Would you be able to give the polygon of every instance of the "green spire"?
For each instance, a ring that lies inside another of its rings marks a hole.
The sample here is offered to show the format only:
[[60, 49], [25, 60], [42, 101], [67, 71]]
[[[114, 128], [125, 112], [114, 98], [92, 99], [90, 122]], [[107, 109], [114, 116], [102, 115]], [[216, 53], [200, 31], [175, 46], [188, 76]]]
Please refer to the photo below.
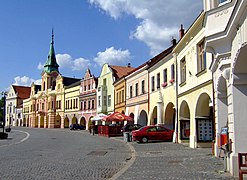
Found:
[[48, 58], [44, 66], [44, 72], [50, 73], [54, 71], [59, 72], [58, 68], [59, 66], [56, 61], [56, 59], [54, 47], [54, 37], [53, 28], [52, 30], [52, 39], [50, 45], [50, 49], [49, 53]]

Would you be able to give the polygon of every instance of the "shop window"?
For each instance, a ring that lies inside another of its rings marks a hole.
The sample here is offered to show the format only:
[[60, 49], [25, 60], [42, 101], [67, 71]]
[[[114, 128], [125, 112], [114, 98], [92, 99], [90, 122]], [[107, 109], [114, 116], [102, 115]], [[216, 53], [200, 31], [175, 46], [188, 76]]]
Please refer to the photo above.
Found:
[[180, 131], [181, 135], [181, 139], [184, 140], [188, 140], [190, 136], [190, 121], [188, 120], [180, 120], [181, 133]]

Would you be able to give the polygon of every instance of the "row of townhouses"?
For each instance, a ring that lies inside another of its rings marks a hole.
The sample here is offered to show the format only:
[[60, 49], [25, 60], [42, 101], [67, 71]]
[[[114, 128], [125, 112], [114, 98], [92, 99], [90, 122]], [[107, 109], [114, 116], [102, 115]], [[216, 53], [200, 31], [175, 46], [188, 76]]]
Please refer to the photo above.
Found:
[[247, 139], [246, 135], [247, 123], [246, 119], [247, 113], [245, 106], [247, 102], [247, 47], [246, 43], [247, 39], [247, 0], [204, 0], [204, 9], [185, 33], [182, 24], [179, 31], [180, 37], [177, 43], [174, 38], [170, 47], [136, 68], [132, 68], [129, 63], [127, 67], [104, 64], [99, 77], [95, 77], [88, 68], [82, 79], [65, 77], [60, 74], [56, 60], [54, 48], [53, 33], [48, 57], [42, 73], [42, 85], [32, 84], [30, 88], [12, 85], [7, 97], [6, 110], [6, 122], [13, 125], [43, 128], [66, 128], [73, 123], [84, 124], [88, 129], [92, 118], [98, 114], [109, 114], [113, 112], [119, 112], [133, 117], [135, 123], [143, 125], [164, 124], [175, 131], [174, 140], [179, 143], [187, 143], [191, 148], [206, 147], [211, 147], [213, 142], [215, 155], [220, 154], [222, 142], [221, 133], [226, 133], [227, 139], [227, 168], [233, 175], [237, 175], [237, 152], [247, 152]]

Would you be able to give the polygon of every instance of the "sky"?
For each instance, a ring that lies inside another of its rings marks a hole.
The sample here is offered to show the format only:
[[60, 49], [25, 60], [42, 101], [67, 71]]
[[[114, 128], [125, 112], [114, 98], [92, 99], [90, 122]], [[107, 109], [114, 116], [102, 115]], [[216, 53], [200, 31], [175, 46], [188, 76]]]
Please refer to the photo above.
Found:
[[0, 77], [0, 91], [7, 91], [12, 84], [24, 86], [30, 86], [32, 82], [39, 84], [41, 80], [41, 74], [48, 55], [50, 45], [52, 28], [54, 31], [54, 46], [60, 73], [64, 76], [69, 77], [82, 78], [88, 67], [97, 78], [100, 74], [102, 66], [106, 62], [107, 64], [125, 66], [130, 62], [132, 67], [137, 67], [148, 60], [161, 52], [170, 46], [172, 38], [179, 39], [179, 28], [182, 23], [186, 31], [203, 9], [203, 0], [91, 0], [0, 0], [0, 60], [1, 64]]

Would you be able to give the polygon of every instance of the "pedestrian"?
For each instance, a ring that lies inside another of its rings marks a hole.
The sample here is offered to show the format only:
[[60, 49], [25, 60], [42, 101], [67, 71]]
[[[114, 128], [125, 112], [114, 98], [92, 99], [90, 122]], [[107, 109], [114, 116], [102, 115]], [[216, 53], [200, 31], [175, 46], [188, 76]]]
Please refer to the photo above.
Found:
[[92, 125], [90, 123], [89, 128], [89, 132], [91, 135], [92, 131]]
[[92, 131], [94, 137], [95, 131], [95, 121], [93, 121], [92, 124]]

